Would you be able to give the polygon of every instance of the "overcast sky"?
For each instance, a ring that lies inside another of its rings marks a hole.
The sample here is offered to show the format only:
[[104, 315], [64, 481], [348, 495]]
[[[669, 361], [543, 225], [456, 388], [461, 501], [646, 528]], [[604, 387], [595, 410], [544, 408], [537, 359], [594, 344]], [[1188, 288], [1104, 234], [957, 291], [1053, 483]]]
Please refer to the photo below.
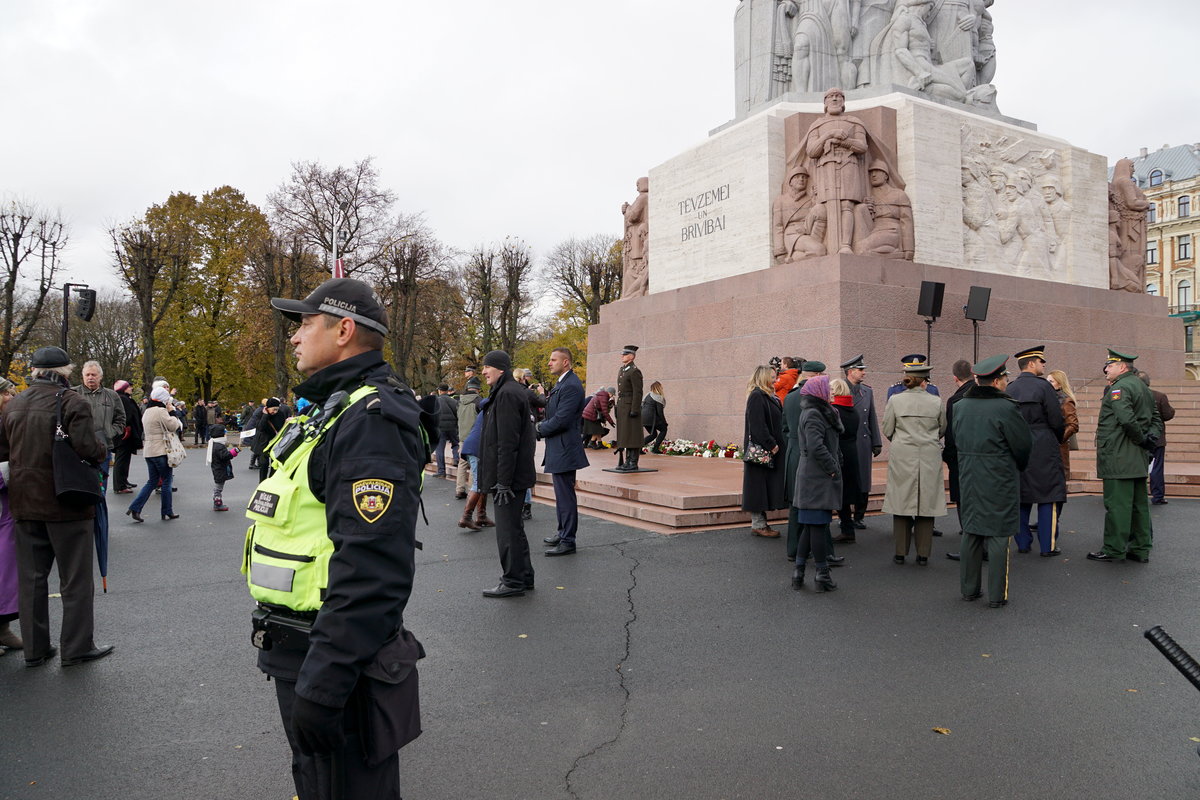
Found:
[[[634, 198], [636, 177], [695, 144], [733, 116], [733, 17], [737, 0], [609, 0], [598, 4], [563, 0], [342, 0], [338, 2], [251, 0], [182, 3], [157, 0], [0, 0], [0, 99], [6, 112], [0, 144], [0, 196], [25, 198], [61, 210], [74, 229], [66, 261], [70, 278], [115, 286], [105, 228], [134, 218], [178, 189], [198, 195], [228, 183], [265, 208], [266, 195], [287, 178], [293, 161], [314, 160], [331, 167], [374, 155], [383, 180], [399, 197], [397, 211], [421, 212], [443, 242], [462, 248], [516, 234], [530, 243], [538, 256], [566, 237], [621, 233], [620, 204]], [[1141, 148], [1200, 141], [1200, 97], [1195, 76], [1200, 3], [1195, 0], [1091, 0], [997, 0], [994, 9], [999, 109], [1112, 161]]]

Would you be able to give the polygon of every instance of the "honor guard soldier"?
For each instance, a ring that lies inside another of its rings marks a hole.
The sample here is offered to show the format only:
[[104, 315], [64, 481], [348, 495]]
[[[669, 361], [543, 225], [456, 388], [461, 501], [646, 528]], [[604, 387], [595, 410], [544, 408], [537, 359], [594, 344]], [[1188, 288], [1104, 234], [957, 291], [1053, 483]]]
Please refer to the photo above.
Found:
[[988, 553], [988, 596], [990, 608], [1006, 606], [1008, 598], [1009, 538], [1018, 530], [1015, 521], [1019, 510], [1021, 473], [1028, 463], [1033, 445], [1032, 434], [1016, 403], [1004, 392], [1007, 385], [1006, 356], [998, 355], [976, 363], [972, 369], [976, 381], [956, 405], [952, 422], [959, 463], [960, 522], [963, 529], [960, 568], [961, 592], [964, 600], [972, 601], [981, 597], [981, 576], [984, 551]]
[[1015, 353], [1020, 374], [1008, 384], [1007, 394], [1018, 402], [1022, 416], [1029, 425], [1033, 438], [1033, 449], [1028, 465], [1021, 473], [1021, 506], [1020, 529], [1016, 538], [1019, 553], [1030, 553], [1032, 539], [1029, 518], [1032, 507], [1037, 506], [1037, 533], [1042, 557], [1052, 557], [1062, 554], [1057, 545], [1057, 505], [1066, 501], [1066, 485], [1060, 449], [1065, 423], [1056, 391], [1043, 376], [1046, 364], [1044, 344]]
[[[915, 353], [903, 356], [901, 360], [902, 367], [906, 368], [919, 367], [928, 364], [928, 357], [923, 354]], [[885, 403], [895, 395], [905, 390], [904, 383], [901, 381], [890, 386], [886, 394]], [[940, 396], [940, 393], [936, 385], [931, 382], [926, 382], [926, 391], [936, 396]]]
[[1138, 357], [1109, 349], [1104, 371], [1109, 384], [1105, 390], [1098, 417], [1096, 435], [1097, 473], [1103, 484], [1105, 515], [1103, 548], [1087, 554], [1087, 559], [1105, 562], [1128, 560], [1147, 563], [1152, 544], [1152, 531], [1148, 503], [1147, 482], [1150, 456], [1162, 436], [1164, 427], [1148, 387], [1137, 377], [1132, 362]]
[[270, 304], [301, 326], [292, 337], [299, 371], [308, 377], [294, 392], [313, 404], [289, 421], [262, 453], [271, 468], [250, 499], [242, 569], [257, 605], [251, 621], [259, 666], [275, 683], [278, 704], [292, 755], [292, 771], [298, 796], [304, 800], [332, 797], [400, 798], [397, 750], [420, 733], [416, 662], [424, 654], [418, 641], [403, 627], [403, 614], [413, 584], [415, 533], [423, 466], [429, 459], [428, 438], [415, 397], [384, 360], [381, 351], [388, 328], [386, 313], [376, 293], [361, 281], [343, 278], [326, 281], [303, 301], [273, 298]]
[[623, 472], [637, 472], [643, 439], [641, 419], [641, 405], [643, 394], [643, 379], [642, 374], [634, 362], [638, 347], [633, 345], [628, 345], [623, 348], [621, 356], [622, 364], [618, 374], [617, 385], [617, 397], [614, 416], [616, 424], [616, 445], [618, 449], [619, 463], [615, 470]]

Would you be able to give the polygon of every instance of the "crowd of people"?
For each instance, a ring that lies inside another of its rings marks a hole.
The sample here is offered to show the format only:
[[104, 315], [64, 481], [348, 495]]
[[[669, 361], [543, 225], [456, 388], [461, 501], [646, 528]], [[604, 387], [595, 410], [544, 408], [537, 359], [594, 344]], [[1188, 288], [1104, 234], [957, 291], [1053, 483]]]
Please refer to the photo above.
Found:
[[[744, 431], [743, 510], [750, 512], [752, 534], [771, 539], [781, 535], [768, 524], [767, 513], [788, 508], [787, 557], [793, 564], [792, 586], [803, 588], [808, 560], [814, 561], [818, 590], [835, 589], [829, 570], [845, 561], [833, 547], [855, 542], [871, 488], [871, 459], [882, 453], [882, 437], [890, 441], [882, 512], [891, 516], [895, 564], [903, 566], [914, 549], [917, 566], [928, 566], [937, 519], [947, 515], [946, 478], [961, 528], [962, 548], [946, 556], [961, 563], [961, 590], [966, 601], [981, 598], [981, 563], [989, 561], [988, 604], [997, 609], [1008, 602], [1009, 538], [1015, 540], [1018, 554], [1030, 554], [1035, 543], [1042, 558], [1060, 557], [1059, 536], [1072, 450], [1078, 448], [1079, 418], [1069, 377], [1061, 370], [1048, 371], [1044, 345], [1014, 354], [1018, 374], [1009, 381], [1007, 356], [994, 356], [973, 365], [962, 359], [952, 366], [956, 392], [944, 402], [930, 380], [931, 366], [923, 353], [901, 358], [902, 379], [888, 389], [882, 420], [877, 422], [872, 390], [863, 380], [867, 370], [861, 354], [841, 364], [844, 378], [829, 379], [824, 362], [787, 357], [756, 369], [748, 385]], [[1149, 388], [1150, 376], [1133, 368], [1137, 356], [1110, 350], [1104, 368], [1107, 383], [1095, 432], [1098, 474], [1103, 483], [1105, 514], [1103, 547], [1087, 554], [1088, 560], [1148, 562], [1153, 538], [1147, 503], [1166, 503], [1163, 486], [1164, 423], [1175, 415], [1166, 396]], [[839, 519], [839, 536], [831, 535], [834, 514]]]

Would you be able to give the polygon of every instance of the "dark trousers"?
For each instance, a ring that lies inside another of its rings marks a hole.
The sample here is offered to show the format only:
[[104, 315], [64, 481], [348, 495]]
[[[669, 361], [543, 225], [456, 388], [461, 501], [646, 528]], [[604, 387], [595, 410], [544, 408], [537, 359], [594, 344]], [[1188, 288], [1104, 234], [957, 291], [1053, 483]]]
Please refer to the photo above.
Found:
[[194, 444], [200, 444], [207, 443], [208, 439], [208, 427], [207, 423], [199, 422], [195, 422], [194, 439]]
[[656, 429], [644, 428], [648, 433], [643, 442], [644, 446], [654, 442], [651, 448], [652, 452], [659, 452], [668, 430], [668, 426], [664, 424]]
[[74, 658], [94, 649], [93, 591], [93, 520], [86, 519], [77, 521], [53, 522], [19, 520], [15, 523], [19, 590], [19, 618], [25, 658], [36, 659], [45, 656], [50, 647], [48, 596], [48, 577], [52, 566], [57, 562], [62, 603], [61, 654], [63, 658]]
[[960, 551], [960, 586], [963, 597], [970, 597], [981, 593], [983, 556], [986, 548], [988, 562], [988, 602], [1000, 602], [1008, 600], [1009, 536], [983, 536], [963, 533]]
[[829, 524], [820, 525], [806, 524], [801, 526], [797, 550], [796, 564], [805, 565], [810, 552], [817, 567], [822, 569], [827, 567], [827, 559], [831, 553], [829, 549], [830, 529]]
[[438, 440], [435, 446], [435, 456], [437, 468], [437, 475], [443, 475], [446, 473], [445, 464], [445, 446], [448, 442], [451, 447], [452, 460], [458, 461], [459, 457], [459, 441], [457, 431], [440, 431]]
[[522, 502], [515, 497], [505, 504], [497, 503], [493, 494], [493, 513], [500, 561], [502, 568], [502, 583], [511, 588], [521, 588], [534, 585], [534, 572], [531, 561], [528, 540], [524, 530], [522, 516]]
[[151, 494], [162, 480], [160, 501], [161, 515], [169, 515], [173, 514], [172, 481], [173, 470], [168, 466], [167, 456], [145, 457], [148, 471], [148, 479], [141, 487], [130, 506], [133, 511], [140, 513], [145, 506]]
[[1128, 551], [1143, 557], [1148, 557], [1152, 544], [1152, 531], [1146, 487], [1146, 478], [1132, 479], [1103, 479], [1103, 493], [1105, 512], [1103, 552], [1116, 558], [1124, 558]]
[[1149, 486], [1150, 496], [1153, 501], [1159, 502], [1165, 499], [1164, 465], [1165, 445], [1155, 448], [1152, 452], [1152, 456], [1149, 468]]
[[576, 471], [572, 471], [552, 474], [552, 479], [555, 496], [559, 540], [571, 545], [575, 544], [578, 527], [578, 510], [576, 490]]
[[[788, 560], [796, 561], [798, 553], [802, 557], [798, 560], [803, 563], [809, 554], [816, 555], [811, 543], [801, 550], [801, 538], [806, 526], [798, 522], [799, 509], [792, 505], [789, 510], [786, 548]], [[831, 557], [835, 555], [835, 551], [829, 524], [821, 526], [824, 532], [821, 537], [824, 542], [824, 548], [826, 556]]]
[[114, 458], [112, 472], [113, 480], [113, 484], [116, 490], [122, 490], [130, 485], [128, 477], [133, 451], [127, 449], [123, 447], [120, 447], [114, 451]]
[[906, 556], [915, 538], [916, 552], [918, 556], [928, 558], [931, 552], [934, 521], [933, 517], [914, 517], [895, 515], [893, 519], [893, 531], [895, 550], [895, 556]]
[[869, 500], [869, 493], [863, 491], [859, 496], [858, 501], [855, 507], [854, 516], [854, 520], [861, 523], [865, 518], [865, 513], [867, 509]]
[[[343, 719], [345, 744], [335, 760], [331, 755], [304, 754], [297, 747], [292, 727], [292, 711], [295, 700], [295, 683], [273, 677], [283, 726], [292, 752], [292, 773], [297, 794], [300, 800], [330, 800], [334, 798], [367, 798], [382, 800], [400, 800], [398, 753], [375, 766], [368, 766], [365, 760], [357, 713], [345, 713]], [[339, 791], [334, 791], [334, 783], [340, 783]]]
[[[1045, 553], [1055, 549], [1057, 544], [1058, 512], [1058, 503], [1037, 503], [1037, 531], [1041, 553]], [[1029, 526], [1030, 513], [1034, 504], [1022, 503], [1020, 507], [1021, 518], [1019, 531], [1015, 536], [1019, 551], [1031, 549], [1032, 539], [1032, 532]]]

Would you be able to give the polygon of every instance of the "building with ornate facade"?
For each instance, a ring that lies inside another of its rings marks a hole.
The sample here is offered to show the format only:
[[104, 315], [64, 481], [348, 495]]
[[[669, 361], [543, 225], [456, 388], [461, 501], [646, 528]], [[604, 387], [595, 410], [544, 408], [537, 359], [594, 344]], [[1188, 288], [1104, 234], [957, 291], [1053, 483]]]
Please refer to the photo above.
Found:
[[1200, 302], [1197, 298], [1196, 250], [1200, 243], [1200, 144], [1186, 144], [1173, 147], [1165, 146], [1151, 153], [1144, 147], [1133, 161], [1135, 179], [1151, 204], [1147, 213], [1146, 292], [1168, 297], [1170, 315], [1180, 318], [1186, 333], [1187, 367], [1189, 377], [1200, 379], [1200, 339], [1192, 335], [1200, 329]]

